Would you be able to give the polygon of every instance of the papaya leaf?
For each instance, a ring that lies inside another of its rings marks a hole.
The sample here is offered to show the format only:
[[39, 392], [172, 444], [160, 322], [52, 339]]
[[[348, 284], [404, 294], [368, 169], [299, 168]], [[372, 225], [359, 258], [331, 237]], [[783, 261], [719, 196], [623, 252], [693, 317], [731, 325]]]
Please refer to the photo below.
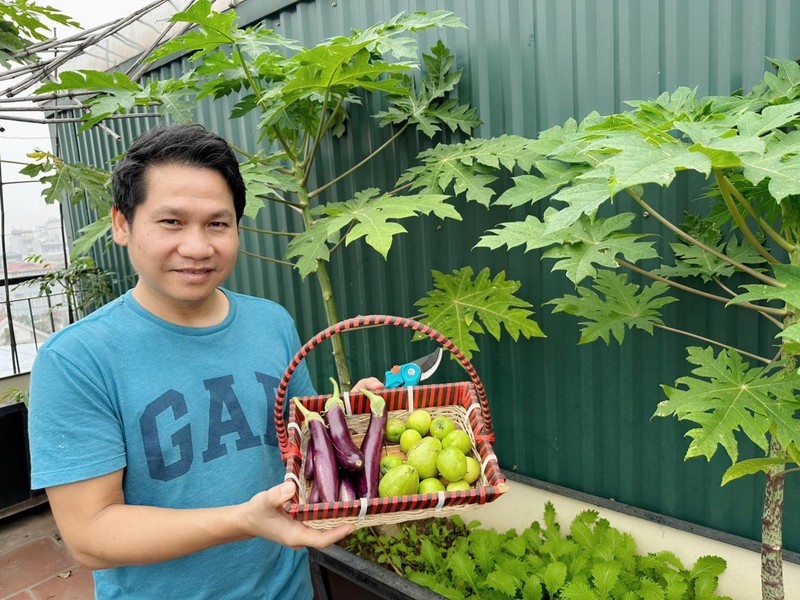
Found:
[[86, 256], [97, 242], [105, 239], [111, 229], [111, 221], [110, 214], [106, 214], [84, 227], [78, 231], [79, 236], [73, 243], [70, 257], [74, 260], [81, 256]]
[[526, 171], [530, 170], [536, 160], [544, 159], [538, 142], [517, 136], [503, 135], [496, 138], [486, 139], [473, 139], [465, 143], [449, 145], [438, 144], [435, 148], [423, 151], [417, 156], [421, 164], [407, 170], [398, 180], [398, 185], [412, 183], [412, 189], [421, 189], [435, 193], [445, 193], [452, 187], [455, 194], [465, 193], [467, 199], [488, 206], [496, 193], [488, 186], [497, 178], [493, 173], [501, 166], [510, 172], [516, 165]]
[[624, 338], [625, 330], [637, 328], [652, 334], [653, 326], [663, 324], [660, 314], [660, 308], [678, 299], [664, 295], [670, 289], [666, 283], [656, 281], [648, 286], [642, 286], [629, 282], [627, 275], [614, 273], [608, 270], [600, 270], [593, 281], [593, 290], [582, 286], [576, 288], [580, 296], [568, 295], [550, 301], [545, 304], [555, 304], [554, 313], [561, 312], [588, 319], [581, 322], [581, 336], [579, 344], [587, 344], [600, 338], [609, 345], [611, 334], [621, 344]]
[[553, 160], [537, 160], [533, 166], [542, 175], [522, 175], [513, 178], [514, 185], [509, 188], [496, 200], [495, 204], [515, 207], [538, 201], [551, 195], [587, 170], [583, 165], [571, 165]]
[[674, 415], [680, 420], [691, 420], [700, 426], [685, 433], [692, 439], [685, 457], [705, 456], [709, 461], [719, 446], [723, 447], [734, 464], [738, 459], [738, 443], [734, 435], [739, 430], [766, 453], [768, 449], [767, 435], [772, 429], [781, 446], [800, 442], [800, 423], [794, 416], [800, 406], [794, 399], [794, 391], [800, 387], [800, 378], [796, 375], [769, 374], [759, 367], [750, 367], [734, 350], [722, 350], [715, 356], [712, 348], [689, 347], [687, 361], [697, 367], [692, 370], [693, 376], [680, 377], [676, 382], [679, 387], [662, 386], [669, 400], [660, 402], [654, 416]]
[[295, 265], [303, 279], [318, 269], [318, 261], [330, 261], [330, 244], [336, 243], [339, 234], [329, 235], [326, 229], [321, 227], [314, 228], [312, 227], [292, 238], [288, 246], [286, 255], [287, 259], [297, 258]]
[[692, 169], [708, 176], [711, 169], [711, 161], [704, 153], [690, 151], [687, 145], [676, 140], [667, 143], [653, 144], [639, 135], [619, 135], [606, 138], [599, 142], [595, 142], [595, 148], [611, 149], [619, 151], [602, 162], [600, 166], [611, 168], [613, 173], [609, 182], [612, 195], [629, 187], [650, 183], [667, 186], [672, 182], [678, 170]]
[[[716, 277], [731, 277], [736, 269], [729, 263], [709, 253], [693, 244], [683, 243], [673, 243], [669, 244], [675, 253], [676, 265], [666, 265], [652, 271], [664, 277], [699, 277], [705, 282], [711, 281]], [[727, 243], [721, 244], [711, 243], [710, 246], [737, 262], [750, 265], [759, 265], [765, 263], [766, 259], [762, 256], [747, 242], [740, 242], [736, 236], [731, 236]]]
[[[786, 196], [800, 194], [800, 131], [795, 129], [788, 134], [777, 135], [768, 142], [766, 151], [762, 155], [742, 154], [743, 174], [752, 184], [758, 184], [765, 178], [769, 180], [768, 187], [769, 191], [776, 201], [780, 203]], [[800, 111], [800, 102], [795, 102], [796, 109]]]
[[[524, 221], [513, 221], [499, 224], [497, 228], [488, 230], [486, 235], [481, 237], [475, 247], [483, 247], [491, 249], [496, 249], [506, 246], [510, 249], [524, 245], [526, 252], [562, 243], [569, 237], [561, 231], [546, 233], [546, 223], [529, 214]], [[545, 219], [555, 210], [549, 207], [545, 213]]]
[[787, 460], [783, 458], [755, 458], [738, 462], [732, 465], [723, 473], [721, 485], [725, 485], [729, 482], [744, 476], [762, 472], [767, 473], [773, 468], [782, 466], [786, 464]]
[[620, 255], [630, 262], [656, 257], [657, 253], [652, 246], [654, 242], [639, 241], [647, 235], [618, 233], [630, 225], [634, 217], [633, 213], [621, 213], [606, 219], [597, 219], [593, 222], [585, 215], [568, 228], [559, 231], [559, 235], [564, 235], [568, 243], [548, 249], [542, 257], [556, 259], [553, 270], [564, 270], [569, 280], [577, 285], [587, 277], [593, 278], [598, 275], [594, 265], [613, 268], [617, 266], [615, 258]]
[[502, 328], [516, 341], [520, 335], [527, 339], [534, 337], [545, 337], [539, 326], [531, 317], [533, 312], [528, 309], [531, 305], [515, 295], [521, 285], [515, 281], [505, 281], [505, 272], [500, 272], [492, 279], [488, 268], [483, 269], [474, 279], [472, 267], [464, 267], [448, 275], [432, 270], [435, 288], [414, 304], [426, 315], [423, 321], [449, 338], [461, 349], [468, 358], [479, 349], [474, 336], [486, 332], [499, 340]]
[[568, 227], [580, 219], [582, 215], [592, 216], [598, 208], [610, 198], [610, 190], [607, 181], [585, 180], [579, 181], [574, 185], [564, 188], [554, 195], [551, 199], [566, 203], [567, 207], [559, 209], [557, 213], [552, 214], [546, 220], [545, 233], [552, 233]]
[[737, 304], [743, 302], [778, 300], [795, 307], [800, 306], [800, 267], [787, 264], [773, 264], [774, 277], [781, 283], [782, 287], [763, 285], [746, 285], [742, 287], [748, 292], [741, 294], [730, 300], [727, 304]]

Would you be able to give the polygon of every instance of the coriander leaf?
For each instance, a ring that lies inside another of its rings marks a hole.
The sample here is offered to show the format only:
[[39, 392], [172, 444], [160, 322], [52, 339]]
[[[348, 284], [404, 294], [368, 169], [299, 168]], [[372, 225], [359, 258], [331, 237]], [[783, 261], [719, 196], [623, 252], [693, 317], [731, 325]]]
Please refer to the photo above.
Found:
[[563, 563], [559, 561], [555, 561], [548, 564], [543, 574], [543, 580], [545, 587], [550, 595], [552, 596], [561, 590], [565, 583], [567, 572], [567, 566]]
[[484, 581], [489, 588], [496, 590], [511, 597], [515, 597], [517, 589], [521, 586], [521, 582], [512, 575], [496, 567], [492, 572], [487, 575]]

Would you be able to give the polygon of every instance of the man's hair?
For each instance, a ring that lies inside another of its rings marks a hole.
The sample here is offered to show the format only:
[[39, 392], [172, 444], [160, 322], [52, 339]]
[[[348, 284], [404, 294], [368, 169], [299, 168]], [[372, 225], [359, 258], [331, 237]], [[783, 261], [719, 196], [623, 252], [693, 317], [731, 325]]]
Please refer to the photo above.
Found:
[[160, 126], [141, 135], [134, 140], [125, 156], [114, 170], [112, 182], [114, 207], [122, 213], [128, 221], [132, 220], [136, 207], [144, 201], [147, 193], [145, 176], [148, 167], [162, 165], [181, 165], [211, 169], [218, 172], [225, 180], [232, 195], [237, 222], [242, 218], [246, 201], [245, 185], [235, 155], [225, 140], [199, 124]]

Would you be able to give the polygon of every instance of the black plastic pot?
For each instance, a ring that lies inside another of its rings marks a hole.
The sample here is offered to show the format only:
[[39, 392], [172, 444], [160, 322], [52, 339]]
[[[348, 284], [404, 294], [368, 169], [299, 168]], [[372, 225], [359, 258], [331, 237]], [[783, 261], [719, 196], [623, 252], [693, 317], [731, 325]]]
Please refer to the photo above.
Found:
[[322, 550], [309, 549], [311, 571], [316, 593], [316, 600], [439, 600], [443, 597], [431, 591], [379, 566], [372, 562], [355, 555], [338, 546], [331, 546]]
[[43, 491], [32, 492], [30, 486], [30, 467], [27, 432], [27, 409], [25, 405], [20, 403], [5, 405], [0, 405], [0, 518], [2, 518], [42, 503], [47, 500]]

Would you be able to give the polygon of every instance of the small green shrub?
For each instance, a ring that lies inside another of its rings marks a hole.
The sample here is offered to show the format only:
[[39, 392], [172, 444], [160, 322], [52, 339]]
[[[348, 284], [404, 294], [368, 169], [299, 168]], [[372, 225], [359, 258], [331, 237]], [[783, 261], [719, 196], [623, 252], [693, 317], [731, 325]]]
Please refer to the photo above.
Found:
[[344, 547], [353, 553], [389, 568], [408, 579], [452, 600], [475, 598], [486, 600], [517, 598], [529, 600], [559, 599], [564, 600], [704, 600], [723, 597], [717, 594], [718, 579], [726, 567], [725, 560], [715, 556], [703, 556], [688, 570], [674, 553], [665, 551], [643, 555], [637, 554], [633, 537], [614, 528], [594, 510], [586, 510], [574, 518], [566, 535], [562, 533], [553, 504], [546, 502], [543, 525], [536, 521], [520, 533], [513, 529], [504, 533], [480, 528], [477, 520], [467, 524], [458, 516], [402, 525], [400, 534], [392, 536], [381, 535], [369, 528], [358, 530], [343, 542]]

